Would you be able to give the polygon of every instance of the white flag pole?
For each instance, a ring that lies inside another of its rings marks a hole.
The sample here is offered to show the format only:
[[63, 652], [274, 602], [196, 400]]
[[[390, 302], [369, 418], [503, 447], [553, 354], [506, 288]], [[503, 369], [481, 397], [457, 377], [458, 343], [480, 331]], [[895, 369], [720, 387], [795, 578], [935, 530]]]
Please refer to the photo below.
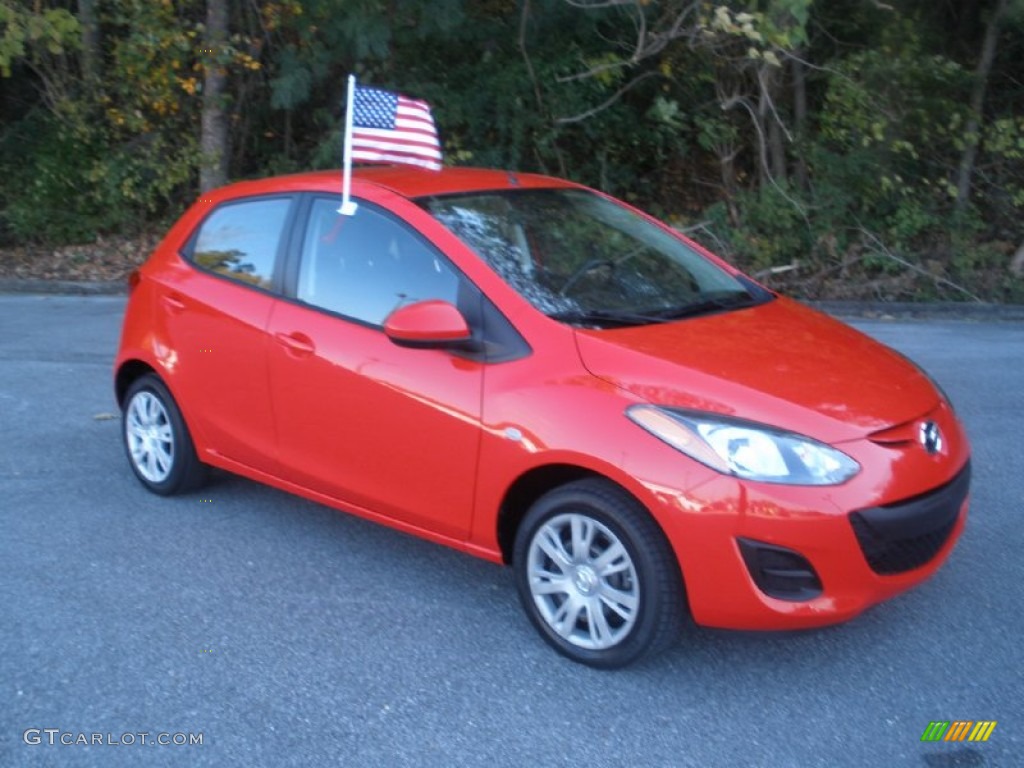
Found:
[[351, 181], [351, 158], [355, 81], [354, 75], [350, 75], [348, 79], [348, 87], [343, 146], [343, 162], [342, 203], [338, 210], [339, 215], [353, 216], [359, 206], [350, 199]]

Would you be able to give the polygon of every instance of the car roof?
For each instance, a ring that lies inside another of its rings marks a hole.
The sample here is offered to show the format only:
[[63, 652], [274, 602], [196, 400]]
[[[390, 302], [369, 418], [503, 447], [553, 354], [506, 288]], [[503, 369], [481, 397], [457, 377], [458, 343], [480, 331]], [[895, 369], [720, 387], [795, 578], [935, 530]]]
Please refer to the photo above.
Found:
[[[435, 171], [412, 166], [382, 165], [378, 166], [363, 166], [353, 169], [353, 179], [363, 184], [369, 183], [408, 198], [533, 187], [576, 187], [572, 182], [541, 175], [489, 169], [448, 167]], [[221, 189], [218, 196], [228, 198], [287, 191], [319, 191], [340, 192], [342, 180], [340, 169], [302, 173], [234, 183]]]

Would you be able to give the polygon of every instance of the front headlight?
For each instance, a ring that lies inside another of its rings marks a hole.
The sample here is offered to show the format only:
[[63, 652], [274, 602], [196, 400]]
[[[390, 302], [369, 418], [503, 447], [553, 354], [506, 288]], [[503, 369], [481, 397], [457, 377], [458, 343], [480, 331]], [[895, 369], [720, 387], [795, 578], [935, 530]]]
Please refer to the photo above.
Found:
[[855, 475], [861, 469], [854, 460], [836, 449], [807, 437], [755, 423], [704, 413], [646, 405], [633, 405], [625, 413], [630, 419], [658, 438], [689, 456], [720, 472], [751, 480], [794, 485], [837, 485]]

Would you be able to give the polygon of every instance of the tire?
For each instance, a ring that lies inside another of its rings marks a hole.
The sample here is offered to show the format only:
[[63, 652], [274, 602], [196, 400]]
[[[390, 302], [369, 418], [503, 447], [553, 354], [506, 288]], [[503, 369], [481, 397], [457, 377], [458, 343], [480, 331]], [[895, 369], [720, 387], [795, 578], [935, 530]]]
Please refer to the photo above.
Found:
[[180, 411], [167, 388], [155, 374], [146, 374], [134, 381], [126, 392], [122, 413], [122, 437], [128, 460], [135, 475], [148, 490], [159, 495], [172, 495], [195, 489], [205, 481], [207, 468], [198, 460], [192, 440]]
[[644, 656], [663, 651], [679, 639], [685, 614], [685, 596], [679, 565], [660, 527], [634, 498], [614, 484], [598, 479], [587, 479], [563, 485], [540, 498], [527, 513], [517, 533], [514, 552], [515, 581], [524, 610], [542, 637], [563, 656], [593, 667], [609, 669], [624, 666]]

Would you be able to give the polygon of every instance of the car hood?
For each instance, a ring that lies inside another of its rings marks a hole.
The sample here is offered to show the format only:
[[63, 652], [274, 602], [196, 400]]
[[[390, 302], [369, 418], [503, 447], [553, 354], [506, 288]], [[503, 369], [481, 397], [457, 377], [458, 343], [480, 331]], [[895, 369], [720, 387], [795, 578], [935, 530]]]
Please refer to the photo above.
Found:
[[577, 344], [582, 363], [592, 374], [618, 386], [651, 403], [730, 415], [780, 427], [833, 443], [854, 439], [919, 417], [935, 406], [940, 398], [928, 378], [902, 356], [856, 330], [792, 300], [778, 298], [761, 305], [662, 324], [610, 330], [576, 330]]

